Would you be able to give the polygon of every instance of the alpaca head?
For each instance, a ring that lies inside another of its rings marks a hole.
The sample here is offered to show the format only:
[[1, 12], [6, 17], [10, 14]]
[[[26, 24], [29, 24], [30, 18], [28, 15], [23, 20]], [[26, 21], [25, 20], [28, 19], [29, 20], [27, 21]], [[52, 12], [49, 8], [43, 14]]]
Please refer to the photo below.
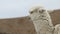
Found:
[[39, 20], [37, 19], [42, 18], [46, 16], [46, 12], [47, 12], [45, 8], [41, 7], [35, 7], [31, 9], [29, 13], [30, 13], [30, 16], [32, 20]]

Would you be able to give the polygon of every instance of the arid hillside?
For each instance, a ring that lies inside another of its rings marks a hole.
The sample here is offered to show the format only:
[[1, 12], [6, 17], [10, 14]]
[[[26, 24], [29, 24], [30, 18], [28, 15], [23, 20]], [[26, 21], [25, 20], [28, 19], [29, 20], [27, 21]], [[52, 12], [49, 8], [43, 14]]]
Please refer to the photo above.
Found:
[[[29, 16], [25, 16], [27, 17], [22, 17], [14, 18], [4, 19], [0, 19], [0, 34], [36, 34], [33, 23], [32, 22]], [[60, 10], [54, 10], [54, 12], [50, 13], [52, 20], [53, 24], [55, 25], [60, 23]]]
[[55, 12], [50, 13], [52, 20], [52, 21], [54, 25], [59, 24], [60, 24], [60, 9], [56, 10], [53, 11]]

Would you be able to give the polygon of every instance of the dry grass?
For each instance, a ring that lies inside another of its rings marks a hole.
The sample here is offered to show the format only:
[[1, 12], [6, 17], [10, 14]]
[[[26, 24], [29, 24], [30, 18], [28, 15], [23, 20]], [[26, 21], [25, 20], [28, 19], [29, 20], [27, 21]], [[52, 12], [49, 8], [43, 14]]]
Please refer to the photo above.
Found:
[[[0, 19], [0, 34], [36, 34], [33, 24], [31, 20], [28, 16], [24, 17], [17, 18], [5, 19]], [[56, 12], [53, 12], [50, 14], [52, 19], [53, 24], [55, 25], [60, 23], [60, 10], [53, 10]]]

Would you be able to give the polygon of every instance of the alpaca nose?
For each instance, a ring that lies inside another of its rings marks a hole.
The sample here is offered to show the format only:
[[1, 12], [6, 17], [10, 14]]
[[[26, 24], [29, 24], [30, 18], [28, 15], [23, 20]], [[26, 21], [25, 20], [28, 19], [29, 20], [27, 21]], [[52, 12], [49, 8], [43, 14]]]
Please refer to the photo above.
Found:
[[34, 12], [32, 11], [29, 13], [32, 14]]

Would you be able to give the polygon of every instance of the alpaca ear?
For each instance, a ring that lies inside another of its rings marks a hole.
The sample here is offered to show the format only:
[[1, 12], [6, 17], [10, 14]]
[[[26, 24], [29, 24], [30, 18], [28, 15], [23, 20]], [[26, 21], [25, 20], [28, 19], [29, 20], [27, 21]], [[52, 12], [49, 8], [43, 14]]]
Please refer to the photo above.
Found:
[[47, 9], [48, 13], [51, 13], [55, 11], [51, 10], [48, 10]]

